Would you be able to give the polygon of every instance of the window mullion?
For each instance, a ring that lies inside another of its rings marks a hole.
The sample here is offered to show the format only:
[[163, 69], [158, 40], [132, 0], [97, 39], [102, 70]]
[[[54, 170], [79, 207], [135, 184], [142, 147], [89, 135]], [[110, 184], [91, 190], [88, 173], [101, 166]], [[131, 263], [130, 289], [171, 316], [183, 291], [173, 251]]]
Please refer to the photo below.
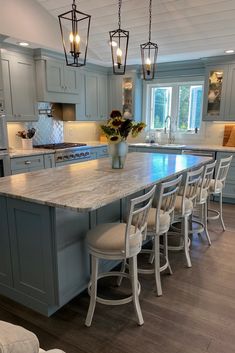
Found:
[[176, 127], [178, 127], [178, 115], [179, 99], [179, 85], [174, 85], [172, 88], [172, 104], [171, 115], [175, 120], [176, 118]]

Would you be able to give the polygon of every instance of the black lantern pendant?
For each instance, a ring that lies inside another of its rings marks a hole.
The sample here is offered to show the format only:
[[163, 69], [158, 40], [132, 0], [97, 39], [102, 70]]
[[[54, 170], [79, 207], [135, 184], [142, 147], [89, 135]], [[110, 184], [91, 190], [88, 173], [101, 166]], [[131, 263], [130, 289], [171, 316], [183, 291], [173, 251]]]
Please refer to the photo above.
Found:
[[111, 53], [112, 57], [113, 73], [117, 75], [125, 75], [126, 65], [127, 53], [128, 49], [129, 35], [129, 31], [123, 30], [121, 28], [121, 5], [122, 1], [120, 0], [119, 0], [118, 5], [119, 5], [118, 12], [118, 29], [109, 32], [110, 38]]
[[151, 42], [151, 34], [152, 14], [152, 0], [150, 0], [149, 7], [149, 41], [146, 43], [140, 45], [142, 63], [142, 67], [143, 75], [144, 80], [153, 80], [154, 78], [155, 73], [156, 69], [156, 65], [158, 50], [158, 45], [155, 43]]
[[75, 0], [73, 0], [72, 10], [62, 14], [58, 16], [59, 20], [60, 27], [66, 63], [69, 66], [78, 67], [86, 65], [86, 60], [88, 44], [90, 25], [91, 16], [87, 14], [77, 11], [76, 7]]

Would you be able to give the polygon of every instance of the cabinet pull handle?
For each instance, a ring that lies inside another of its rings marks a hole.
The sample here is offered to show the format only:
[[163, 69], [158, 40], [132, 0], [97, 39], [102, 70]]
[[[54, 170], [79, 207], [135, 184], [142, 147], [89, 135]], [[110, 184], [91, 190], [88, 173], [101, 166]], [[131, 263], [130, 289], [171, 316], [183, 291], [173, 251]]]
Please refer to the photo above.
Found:
[[25, 161], [26, 166], [27, 165], [31, 164], [31, 161], [27, 160], [28, 161]]

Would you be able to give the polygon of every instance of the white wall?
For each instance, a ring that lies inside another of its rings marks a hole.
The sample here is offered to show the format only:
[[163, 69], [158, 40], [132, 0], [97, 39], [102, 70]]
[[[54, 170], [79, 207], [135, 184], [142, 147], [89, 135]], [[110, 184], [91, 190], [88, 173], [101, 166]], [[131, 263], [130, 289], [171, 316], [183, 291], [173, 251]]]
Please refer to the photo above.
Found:
[[99, 123], [93, 122], [65, 122], [64, 125], [64, 140], [67, 142], [86, 142], [90, 141], [91, 142], [98, 141], [100, 136]]
[[35, 0], [1, 0], [0, 19], [0, 33], [14, 38], [27, 41], [38, 44], [42, 47], [51, 48], [62, 52], [62, 45], [59, 28], [59, 24], [56, 18], [51, 15]]

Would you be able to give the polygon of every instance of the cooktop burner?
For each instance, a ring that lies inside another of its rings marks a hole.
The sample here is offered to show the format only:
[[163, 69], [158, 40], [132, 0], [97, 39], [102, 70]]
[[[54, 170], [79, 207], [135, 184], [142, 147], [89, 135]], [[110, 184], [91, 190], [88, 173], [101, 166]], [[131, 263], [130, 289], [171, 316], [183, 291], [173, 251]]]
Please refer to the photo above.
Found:
[[33, 147], [35, 148], [39, 148], [52, 149], [56, 150], [57, 149], [63, 149], [77, 147], [85, 146], [88, 144], [84, 143], [76, 143], [64, 142], [62, 143], [49, 144], [37, 145]]

